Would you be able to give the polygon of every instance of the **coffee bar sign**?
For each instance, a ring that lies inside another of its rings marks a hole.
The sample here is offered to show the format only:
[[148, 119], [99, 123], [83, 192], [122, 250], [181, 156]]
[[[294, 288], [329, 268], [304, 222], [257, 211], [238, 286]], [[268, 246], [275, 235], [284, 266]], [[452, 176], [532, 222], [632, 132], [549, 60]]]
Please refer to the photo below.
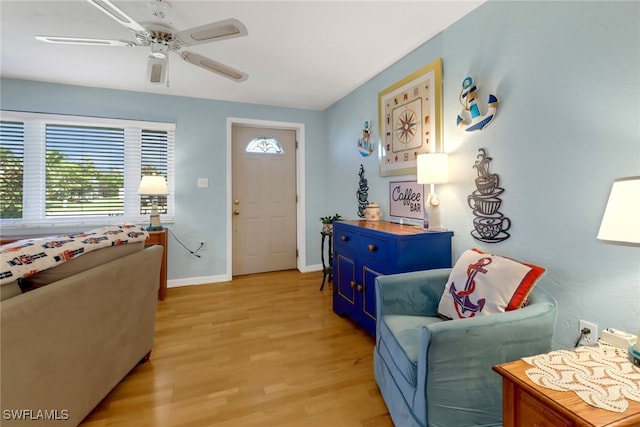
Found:
[[390, 209], [389, 216], [424, 220], [424, 185], [413, 181], [403, 181], [401, 182], [390, 182], [389, 192], [390, 196]]

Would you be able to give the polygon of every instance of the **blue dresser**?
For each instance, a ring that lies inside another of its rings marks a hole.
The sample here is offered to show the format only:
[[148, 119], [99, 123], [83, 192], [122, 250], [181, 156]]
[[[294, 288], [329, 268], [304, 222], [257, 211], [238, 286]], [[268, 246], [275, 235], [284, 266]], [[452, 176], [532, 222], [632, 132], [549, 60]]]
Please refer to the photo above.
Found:
[[430, 232], [414, 226], [396, 224], [384, 221], [372, 222], [362, 220], [334, 222], [333, 236], [334, 240], [333, 274], [333, 311], [340, 315], [346, 315], [363, 327], [366, 331], [375, 336], [375, 290], [374, 281], [376, 276], [396, 273], [441, 268], [452, 267], [452, 251], [451, 240], [454, 232]]

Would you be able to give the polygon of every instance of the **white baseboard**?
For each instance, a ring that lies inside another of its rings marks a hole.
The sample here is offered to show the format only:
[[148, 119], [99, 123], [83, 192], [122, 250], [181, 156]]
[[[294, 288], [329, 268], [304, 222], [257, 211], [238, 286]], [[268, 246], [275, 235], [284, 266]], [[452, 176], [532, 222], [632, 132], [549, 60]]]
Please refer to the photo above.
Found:
[[323, 269], [322, 265], [318, 264], [314, 265], [310, 265], [299, 268], [299, 271], [302, 273], [306, 273], [318, 271], [322, 271]]
[[229, 275], [218, 275], [216, 276], [207, 276], [177, 279], [168, 280], [167, 285], [168, 288], [186, 286], [198, 285], [214, 283], [227, 282], [232, 280], [232, 277]]
[[[232, 281], [231, 275], [226, 275], [206, 276], [196, 277], [177, 279], [168, 280], [167, 285], [168, 288], [198, 285], [216, 283]], [[306, 273], [318, 271], [322, 271], [323, 269], [322, 265], [319, 264], [315, 265], [306, 266], [298, 271], [302, 273]]]

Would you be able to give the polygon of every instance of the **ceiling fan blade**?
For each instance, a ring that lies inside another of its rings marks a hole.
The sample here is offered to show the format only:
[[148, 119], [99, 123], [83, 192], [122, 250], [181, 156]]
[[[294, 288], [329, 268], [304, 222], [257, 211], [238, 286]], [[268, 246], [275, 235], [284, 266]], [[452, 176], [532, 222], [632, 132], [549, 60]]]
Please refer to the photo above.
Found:
[[107, 15], [118, 22], [122, 25], [137, 33], [149, 33], [145, 28], [130, 17], [123, 11], [116, 6], [109, 0], [86, 0]]
[[128, 46], [130, 47], [137, 46], [137, 44], [133, 42], [124, 40], [104, 39], [90, 38], [72, 37], [50, 36], [35, 36], [36, 39], [45, 42], [61, 44], [88, 45], [117, 46]]
[[248, 76], [247, 74], [220, 63], [190, 51], [183, 51], [181, 56], [185, 61], [198, 66], [204, 69], [235, 81], [240, 82], [247, 80]]
[[185, 46], [190, 46], [220, 40], [245, 36], [248, 34], [247, 28], [241, 22], [232, 18], [177, 32], [175, 35]]

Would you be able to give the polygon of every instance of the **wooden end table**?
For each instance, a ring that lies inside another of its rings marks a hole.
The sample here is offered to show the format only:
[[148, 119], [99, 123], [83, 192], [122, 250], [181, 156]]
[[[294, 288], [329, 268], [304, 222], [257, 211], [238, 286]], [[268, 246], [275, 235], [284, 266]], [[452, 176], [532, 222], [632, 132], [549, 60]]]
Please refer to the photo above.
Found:
[[155, 245], [159, 245], [163, 247], [163, 252], [161, 264], [159, 288], [158, 291], [158, 299], [162, 301], [165, 299], [167, 291], [167, 254], [168, 250], [167, 237], [167, 229], [163, 228], [162, 230], [154, 231], [148, 231], [150, 237], [145, 242], [145, 247]]
[[525, 371], [533, 367], [522, 360], [518, 360], [493, 367], [495, 371], [503, 377], [503, 427], [510, 427], [606, 427], [640, 426], [640, 402], [627, 399], [629, 406], [625, 413], [617, 413], [594, 407], [586, 403], [571, 391], [557, 391], [536, 385], [528, 378]]

